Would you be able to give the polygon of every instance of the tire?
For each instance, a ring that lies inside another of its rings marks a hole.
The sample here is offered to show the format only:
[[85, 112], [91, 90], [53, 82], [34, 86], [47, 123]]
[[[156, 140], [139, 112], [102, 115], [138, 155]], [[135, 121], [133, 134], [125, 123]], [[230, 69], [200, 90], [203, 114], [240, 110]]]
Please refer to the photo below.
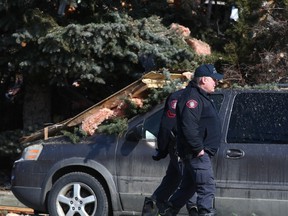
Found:
[[107, 196], [103, 187], [97, 179], [88, 174], [79, 172], [73, 172], [75, 173], [70, 173], [63, 176], [53, 185], [48, 197], [48, 210], [50, 216], [80, 215], [99, 216], [104, 216], [108, 215], [108, 201]]

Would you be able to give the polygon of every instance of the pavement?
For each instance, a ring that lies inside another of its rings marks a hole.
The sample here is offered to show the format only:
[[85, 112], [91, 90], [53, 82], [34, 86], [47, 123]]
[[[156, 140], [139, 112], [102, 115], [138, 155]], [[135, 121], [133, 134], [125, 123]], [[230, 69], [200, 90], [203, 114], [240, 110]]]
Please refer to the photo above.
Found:
[[0, 206], [5, 206], [22, 207], [27, 207], [24, 205], [19, 201], [17, 199], [13, 194], [11, 191], [7, 190], [0, 190]]

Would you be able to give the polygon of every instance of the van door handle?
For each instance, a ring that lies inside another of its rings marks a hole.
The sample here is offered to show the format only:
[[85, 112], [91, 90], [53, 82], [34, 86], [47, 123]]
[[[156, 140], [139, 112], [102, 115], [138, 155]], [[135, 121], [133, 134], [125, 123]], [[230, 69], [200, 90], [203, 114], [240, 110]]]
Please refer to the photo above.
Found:
[[238, 159], [244, 157], [245, 153], [243, 150], [239, 149], [228, 149], [226, 152], [226, 158], [233, 159]]

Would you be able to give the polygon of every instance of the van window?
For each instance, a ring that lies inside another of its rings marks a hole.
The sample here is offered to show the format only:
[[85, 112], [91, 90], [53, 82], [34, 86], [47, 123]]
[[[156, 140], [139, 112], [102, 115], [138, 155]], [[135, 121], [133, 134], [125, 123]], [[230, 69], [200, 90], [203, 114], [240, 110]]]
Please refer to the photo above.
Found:
[[288, 107], [288, 94], [282, 93], [241, 93], [236, 96], [233, 107], [230, 120], [227, 137], [227, 143], [258, 143], [281, 144], [288, 143], [288, 121], [287, 117]]
[[152, 138], [156, 139], [157, 136], [159, 131], [160, 124], [161, 118], [163, 114], [163, 108], [161, 109], [152, 115], [145, 119], [143, 127], [145, 134], [145, 138], [148, 139], [152, 139]]

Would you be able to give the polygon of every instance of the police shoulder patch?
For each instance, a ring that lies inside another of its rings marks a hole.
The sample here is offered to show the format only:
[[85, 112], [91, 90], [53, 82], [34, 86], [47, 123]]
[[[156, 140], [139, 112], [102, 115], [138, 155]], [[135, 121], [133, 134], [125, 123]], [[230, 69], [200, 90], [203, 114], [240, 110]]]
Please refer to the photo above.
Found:
[[170, 102], [170, 106], [172, 109], [176, 109], [177, 101], [178, 100], [173, 100]]
[[191, 109], [192, 108], [193, 109], [197, 107], [198, 106], [198, 102], [197, 101], [192, 99], [193, 100], [190, 100], [186, 102], [186, 106]]

